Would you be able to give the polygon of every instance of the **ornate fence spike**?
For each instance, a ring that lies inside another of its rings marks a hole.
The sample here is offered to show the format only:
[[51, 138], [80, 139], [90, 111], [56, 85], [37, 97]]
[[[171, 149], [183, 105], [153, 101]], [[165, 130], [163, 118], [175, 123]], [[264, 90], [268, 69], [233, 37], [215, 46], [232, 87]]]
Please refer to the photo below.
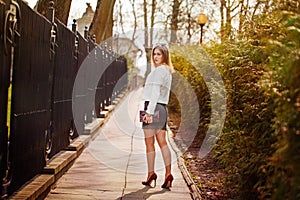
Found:
[[75, 34], [77, 30], [77, 20], [75, 19], [73, 19], [72, 30]]
[[55, 13], [54, 7], [54, 3], [55, 2], [51, 1], [49, 3], [48, 15], [48, 19], [50, 22], [54, 22], [54, 18], [55, 14], [54, 11]]
[[84, 38], [87, 39], [88, 39], [88, 26], [85, 26], [84, 33]]

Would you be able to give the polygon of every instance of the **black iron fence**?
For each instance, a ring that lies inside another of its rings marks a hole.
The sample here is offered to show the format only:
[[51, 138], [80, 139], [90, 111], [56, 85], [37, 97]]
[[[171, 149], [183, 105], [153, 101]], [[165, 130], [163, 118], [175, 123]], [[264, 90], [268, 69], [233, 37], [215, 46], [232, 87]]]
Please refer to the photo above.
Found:
[[[1, 38], [0, 53], [0, 159], [0, 177], [2, 181], [1, 196], [12, 193], [27, 181], [40, 172], [46, 164], [47, 160], [61, 150], [68, 146], [71, 140], [75, 138], [84, 131], [84, 125], [90, 122], [95, 118], [100, 116], [100, 111], [110, 104], [115, 97], [126, 88], [128, 78], [122, 79], [121, 87], [115, 87], [118, 82], [127, 72], [126, 58], [119, 57], [104, 46], [97, 46], [91, 39], [82, 37], [76, 30], [75, 23], [71, 31], [55, 18], [53, 8], [49, 8], [49, 20], [38, 14], [20, 0], [0, 0], [0, 34]], [[83, 76], [76, 79], [79, 70], [83, 63], [88, 66]], [[78, 104], [76, 118], [74, 120], [72, 108]], [[80, 86], [73, 92], [75, 79], [79, 80]], [[97, 77], [100, 73], [102, 77]], [[74, 122], [76, 120], [76, 127]]]

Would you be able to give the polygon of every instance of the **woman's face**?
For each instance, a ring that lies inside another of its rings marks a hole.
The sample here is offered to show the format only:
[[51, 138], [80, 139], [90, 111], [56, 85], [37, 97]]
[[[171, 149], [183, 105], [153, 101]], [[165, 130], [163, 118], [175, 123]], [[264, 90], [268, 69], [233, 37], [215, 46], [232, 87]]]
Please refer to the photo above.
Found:
[[163, 56], [162, 52], [160, 50], [156, 49], [155, 49], [153, 53], [153, 57], [154, 63], [155, 66], [159, 66], [159, 65], [164, 63]]

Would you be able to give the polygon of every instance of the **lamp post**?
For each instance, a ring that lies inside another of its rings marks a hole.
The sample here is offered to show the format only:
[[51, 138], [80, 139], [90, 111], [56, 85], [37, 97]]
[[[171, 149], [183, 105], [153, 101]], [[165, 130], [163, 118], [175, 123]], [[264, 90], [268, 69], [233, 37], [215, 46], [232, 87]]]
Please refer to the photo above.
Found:
[[204, 14], [202, 13], [198, 15], [198, 24], [199, 24], [201, 28], [200, 39], [200, 46], [202, 44], [202, 40], [203, 30], [203, 26], [206, 24], [207, 20], [207, 16]]

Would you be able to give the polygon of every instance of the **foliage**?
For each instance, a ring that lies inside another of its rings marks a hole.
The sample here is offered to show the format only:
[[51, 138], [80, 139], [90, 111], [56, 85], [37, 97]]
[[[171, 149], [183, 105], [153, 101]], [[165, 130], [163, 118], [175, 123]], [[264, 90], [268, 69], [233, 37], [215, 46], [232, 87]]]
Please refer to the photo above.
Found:
[[274, 97], [274, 102], [276, 106], [274, 110], [276, 116], [274, 120], [275, 135], [277, 138], [277, 142], [274, 146], [276, 151], [271, 158], [271, 165], [274, 167], [272, 176], [268, 180], [268, 184], [266, 187], [272, 195], [272, 199], [300, 199], [300, 120], [300, 63], [300, 20], [299, 9], [297, 13], [290, 11], [277, 11], [275, 15], [279, 16], [277, 27], [279, 27], [278, 37], [272, 39], [267, 47], [267, 51], [271, 54], [269, 65], [273, 72], [268, 74], [269, 78], [268, 86], [273, 85], [269, 88]]
[[228, 173], [228, 186], [233, 188], [239, 199], [300, 199], [300, 175], [298, 170], [300, 166], [300, 113], [300, 89], [299, 48], [300, 24], [299, 9], [292, 8], [291, 4], [286, 4], [284, 9], [280, 3], [279, 9], [275, 9], [266, 15], [257, 16], [246, 36], [243, 40], [216, 44], [208, 49], [222, 73], [225, 80], [227, 92], [227, 118], [223, 133], [215, 149], [216, 160], [225, 167]]
[[267, 164], [266, 158], [270, 156], [273, 152], [271, 146], [274, 141], [272, 128], [270, 123], [274, 115], [272, 109], [271, 97], [265, 94], [263, 89], [259, 82], [262, 78], [265, 71], [264, 65], [268, 56], [264, 54], [262, 46], [254, 45], [252, 40], [247, 40], [233, 43], [229, 43], [218, 44], [208, 49], [222, 73], [225, 80], [227, 95], [227, 117], [221, 138], [215, 148], [216, 160], [225, 167], [228, 173], [228, 183], [232, 189], [234, 188], [233, 192], [238, 194], [240, 199], [254, 199], [257, 195], [257, 188], [264, 184], [265, 177], [264, 168]]
[[[269, 9], [265, 8], [264, 12], [253, 16], [251, 20], [246, 21], [243, 25], [246, 32], [236, 38], [206, 47], [206, 51], [211, 55], [224, 80], [227, 100], [227, 112], [225, 124], [222, 134], [214, 150], [215, 160], [227, 170], [227, 187], [231, 187], [236, 199], [300, 199], [300, 74], [300, 3], [295, 0], [286, 1], [274, 0]], [[188, 80], [197, 95], [201, 111], [197, 140], [194, 140], [193, 147], [199, 147], [213, 115], [211, 111], [211, 99], [207, 82], [197, 67], [206, 66], [200, 70], [209, 71], [212, 62], [201, 49], [191, 46], [187, 46], [176, 49], [172, 58], [177, 71]], [[171, 99], [171, 109], [179, 111], [177, 97]], [[187, 56], [200, 60], [200, 64], [194, 61], [186, 60]], [[181, 90], [185, 97], [189, 98], [185, 90]]]
[[128, 84], [127, 89], [131, 91], [132, 90], [136, 88], [138, 83], [138, 77], [139, 69], [134, 66], [134, 62], [132, 58], [129, 56], [125, 54], [125, 56], [124, 56], [126, 60], [127, 66], [127, 72]]
[[[173, 45], [171, 49], [172, 62], [176, 71], [173, 75], [172, 87], [170, 100], [169, 105], [170, 110], [186, 116], [181, 116], [182, 120], [188, 119], [184, 127], [180, 127], [182, 133], [187, 134], [192, 128], [190, 127], [194, 126], [194, 119], [191, 119], [191, 117], [199, 112], [200, 116], [198, 130], [193, 142], [192, 147], [200, 146], [204, 137], [208, 127], [207, 127], [210, 120], [210, 98], [208, 90], [205, 82], [201, 76], [207, 72], [202, 70], [209, 70], [209, 65], [212, 65], [212, 61], [208, 58], [203, 49], [198, 46], [177, 46]], [[189, 105], [186, 110], [182, 111], [181, 108], [180, 102], [186, 105]], [[190, 94], [193, 93], [196, 97], [196, 103]], [[199, 111], [197, 108], [199, 105]], [[174, 93], [176, 90], [176, 94]]]

